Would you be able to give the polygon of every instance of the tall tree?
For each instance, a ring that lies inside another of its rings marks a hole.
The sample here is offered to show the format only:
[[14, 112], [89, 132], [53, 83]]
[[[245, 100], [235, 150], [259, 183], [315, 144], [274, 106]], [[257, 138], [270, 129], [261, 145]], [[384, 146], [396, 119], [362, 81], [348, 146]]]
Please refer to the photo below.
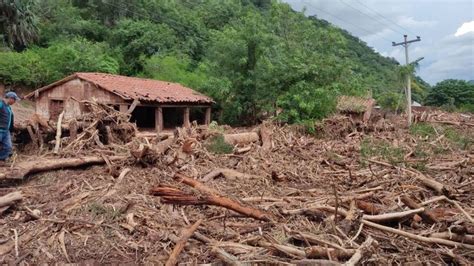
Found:
[[34, 2], [33, 0], [0, 0], [0, 34], [3, 35], [4, 41], [11, 47], [18, 51], [26, 48], [31, 43], [37, 39], [38, 33], [36, 22], [36, 18], [31, 9]]

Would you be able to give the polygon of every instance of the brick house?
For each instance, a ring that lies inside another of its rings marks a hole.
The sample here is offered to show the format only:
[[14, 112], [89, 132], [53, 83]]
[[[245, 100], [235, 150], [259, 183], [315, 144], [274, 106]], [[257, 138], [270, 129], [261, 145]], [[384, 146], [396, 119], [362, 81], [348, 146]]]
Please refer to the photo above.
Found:
[[56, 120], [63, 110], [65, 119], [70, 119], [79, 116], [88, 110], [80, 101], [94, 98], [98, 101], [112, 106], [117, 110], [126, 112], [132, 104], [136, 106], [131, 115], [131, 121], [137, 123], [138, 128], [155, 129], [159, 131], [166, 129], [170, 129], [180, 126], [188, 127], [191, 121], [196, 121], [200, 124], [209, 124], [211, 119], [211, 107], [214, 102], [211, 98], [179, 84], [163, 81], [100, 73], [75, 73], [63, 79], [41, 88], [25, 96], [36, 103], [36, 113], [48, 120]]

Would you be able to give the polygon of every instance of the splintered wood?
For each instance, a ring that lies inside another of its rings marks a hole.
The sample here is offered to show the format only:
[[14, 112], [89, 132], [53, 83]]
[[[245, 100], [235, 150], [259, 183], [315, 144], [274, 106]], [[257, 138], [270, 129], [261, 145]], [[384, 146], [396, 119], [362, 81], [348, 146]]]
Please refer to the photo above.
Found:
[[[126, 127], [127, 115], [119, 115], [103, 106], [92, 104], [97, 112], [85, 126], [82, 119], [72, 124], [74, 136], [59, 134], [58, 125], [51, 127], [53, 146], [43, 142], [43, 153], [34, 157], [20, 154], [13, 164], [0, 169], [0, 178], [24, 179], [16, 183], [9, 179], [0, 189], [0, 261], [12, 264], [51, 264], [64, 263], [177, 265], [182, 264], [267, 265], [387, 265], [397, 264], [470, 265], [474, 260], [474, 164], [472, 119], [438, 112], [423, 115], [422, 122], [407, 130], [404, 117], [384, 118], [375, 112], [365, 124], [355, 118], [338, 115], [316, 123], [317, 137], [307, 134], [306, 129], [299, 126], [277, 125], [267, 121], [254, 128], [207, 127], [192, 125], [188, 128], [179, 128], [173, 134], [143, 135], [127, 139], [116, 132], [117, 128]], [[231, 154], [218, 154], [206, 148], [206, 141], [217, 134], [222, 135], [227, 142], [235, 146]], [[31, 136], [38, 137], [34, 124], [30, 126]], [[434, 124], [432, 131], [427, 136], [425, 128]], [[36, 127], [46, 128], [38, 122]]]

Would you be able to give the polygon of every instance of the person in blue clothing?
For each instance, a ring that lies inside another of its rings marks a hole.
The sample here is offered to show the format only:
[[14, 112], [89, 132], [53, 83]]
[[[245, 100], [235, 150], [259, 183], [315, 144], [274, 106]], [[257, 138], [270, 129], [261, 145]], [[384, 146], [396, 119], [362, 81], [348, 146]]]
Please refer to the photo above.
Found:
[[9, 92], [5, 94], [4, 99], [0, 99], [0, 166], [5, 165], [5, 161], [11, 155], [12, 149], [12, 144], [10, 132], [13, 130], [14, 119], [13, 112], [11, 106], [20, 100], [17, 94], [13, 92]]

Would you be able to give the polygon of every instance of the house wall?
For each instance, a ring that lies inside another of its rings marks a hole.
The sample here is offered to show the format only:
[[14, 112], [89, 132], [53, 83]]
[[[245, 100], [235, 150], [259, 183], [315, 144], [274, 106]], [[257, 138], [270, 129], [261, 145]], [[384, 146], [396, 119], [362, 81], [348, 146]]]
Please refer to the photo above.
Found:
[[[98, 88], [92, 83], [78, 79], [75, 79], [50, 89], [40, 94], [36, 101], [36, 112], [42, 117], [48, 120], [51, 119], [54, 114], [54, 110], [50, 109], [54, 106], [51, 101], [63, 101], [64, 109], [65, 111], [64, 118], [68, 119], [76, 117], [82, 114], [85, 110], [84, 106], [78, 102], [82, 100], [89, 100], [93, 98], [100, 102], [113, 104], [125, 102], [121, 98], [105, 90]], [[77, 101], [70, 99], [74, 97]]]

